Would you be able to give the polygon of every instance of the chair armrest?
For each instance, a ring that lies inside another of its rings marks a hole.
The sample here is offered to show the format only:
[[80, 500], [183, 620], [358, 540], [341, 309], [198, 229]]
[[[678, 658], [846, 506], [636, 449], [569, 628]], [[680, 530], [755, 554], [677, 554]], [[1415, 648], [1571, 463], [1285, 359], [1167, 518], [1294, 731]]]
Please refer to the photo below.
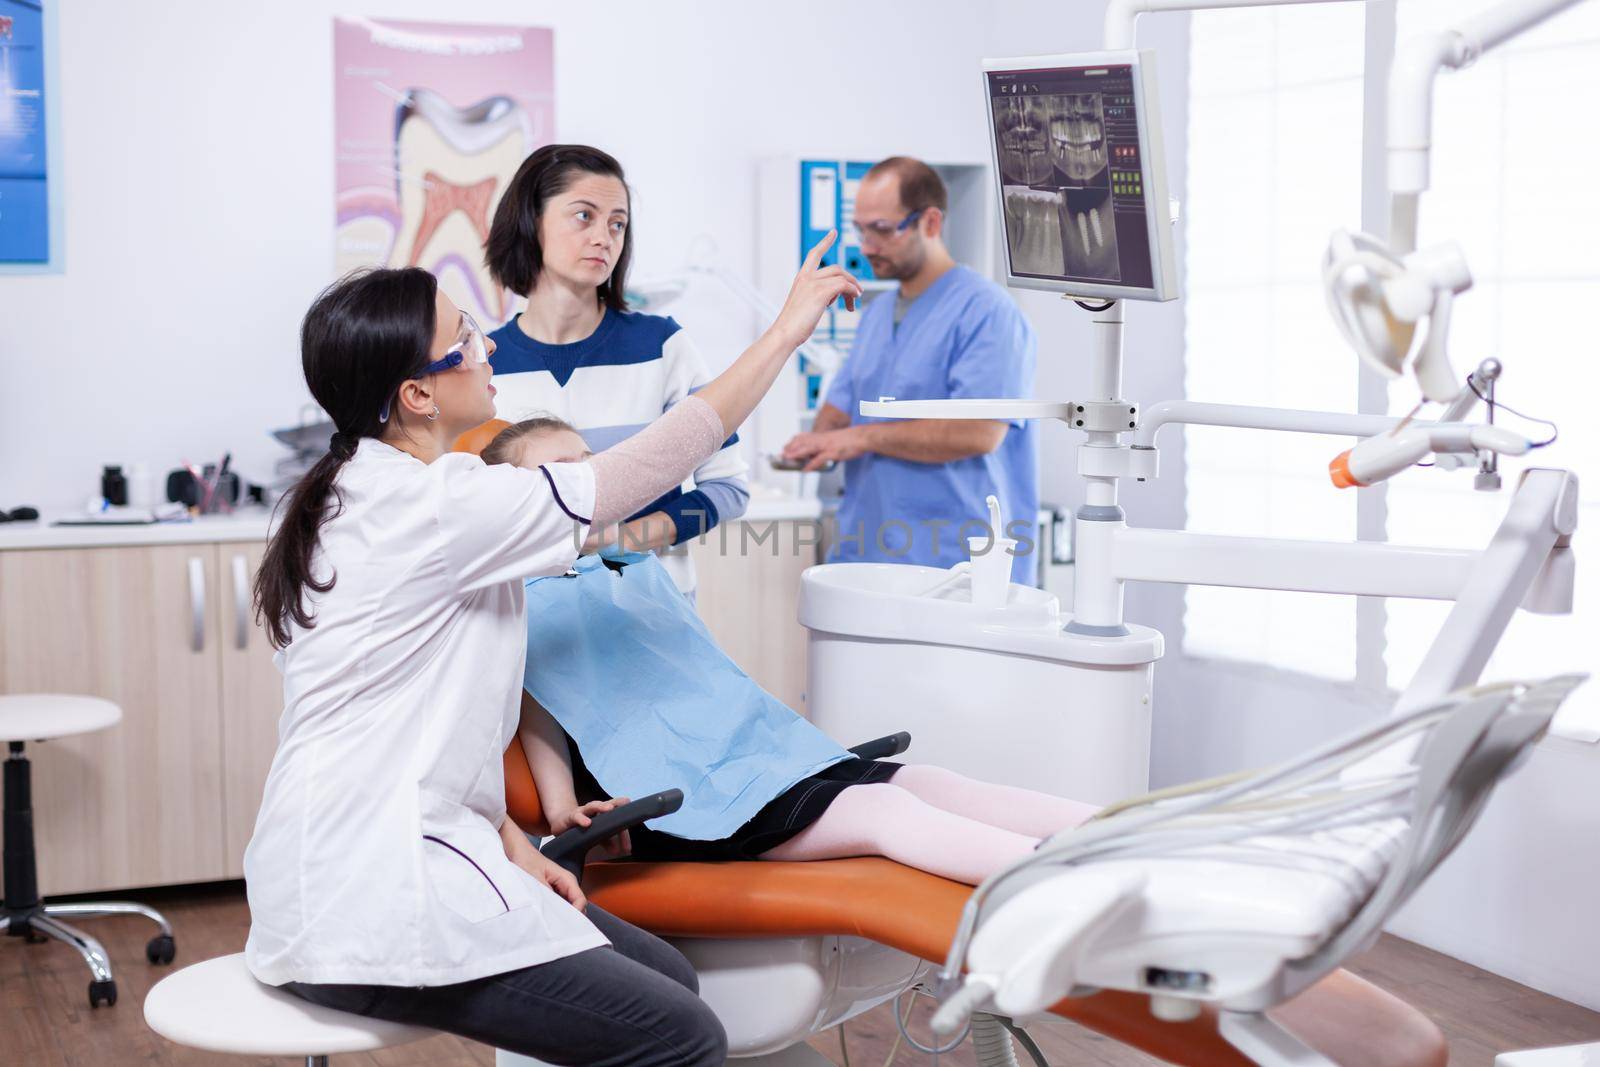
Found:
[[901, 732], [867, 742], [849, 749], [852, 754], [861, 759], [880, 759], [900, 754], [907, 750], [911, 742], [911, 735], [907, 732]]
[[[541, 849], [542, 854], [567, 870], [581, 881], [586, 855], [592, 847], [621, 832], [678, 810], [683, 802], [682, 790], [671, 789], [630, 803], [597, 816], [588, 827], [571, 829], [551, 839]], [[864, 759], [879, 759], [900, 754], [908, 749], [911, 739], [909, 732], [900, 732], [853, 747], [849, 751], [857, 757]]]
[[546, 842], [540, 850], [544, 856], [566, 869], [581, 881], [585, 859], [590, 848], [623, 831], [638, 826], [650, 819], [662, 817], [678, 810], [684, 800], [682, 790], [670, 789], [626, 804], [594, 817], [589, 826], [570, 829]]

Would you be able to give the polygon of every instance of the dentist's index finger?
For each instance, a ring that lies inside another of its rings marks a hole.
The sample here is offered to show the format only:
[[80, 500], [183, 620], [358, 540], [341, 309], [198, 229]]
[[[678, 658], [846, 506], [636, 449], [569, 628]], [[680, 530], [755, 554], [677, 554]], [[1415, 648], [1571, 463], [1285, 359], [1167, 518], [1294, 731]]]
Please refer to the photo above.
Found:
[[830, 229], [824, 237], [810, 250], [804, 262], [804, 268], [808, 270], [816, 269], [822, 258], [834, 243], [837, 237], [837, 230]]

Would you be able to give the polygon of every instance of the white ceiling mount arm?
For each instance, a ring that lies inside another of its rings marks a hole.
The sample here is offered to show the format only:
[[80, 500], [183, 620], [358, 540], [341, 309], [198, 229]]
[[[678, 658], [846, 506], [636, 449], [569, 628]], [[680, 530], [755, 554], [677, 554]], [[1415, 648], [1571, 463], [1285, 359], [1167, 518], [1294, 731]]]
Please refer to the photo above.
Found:
[[[1387, 125], [1388, 151], [1388, 182], [1391, 195], [1401, 198], [1415, 197], [1429, 187], [1429, 162], [1434, 78], [1440, 70], [1465, 68], [1485, 52], [1531, 28], [1582, 0], [1513, 0], [1468, 18], [1458, 28], [1406, 41], [1396, 49], [1391, 73]], [[1397, 251], [1410, 251], [1414, 236], [1412, 241], [1395, 245]]]
[[[1104, 47], [1109, 51], [1135, 48], [1136, 24], [1139, 15], [1146, 13], [1303, 5], [1321, 3], [1348, 2], [1352, 0], [1110, 0], [1106, 10], [1103, 34]], [[1371, 0], [1353, 0], [1364, 3]]]

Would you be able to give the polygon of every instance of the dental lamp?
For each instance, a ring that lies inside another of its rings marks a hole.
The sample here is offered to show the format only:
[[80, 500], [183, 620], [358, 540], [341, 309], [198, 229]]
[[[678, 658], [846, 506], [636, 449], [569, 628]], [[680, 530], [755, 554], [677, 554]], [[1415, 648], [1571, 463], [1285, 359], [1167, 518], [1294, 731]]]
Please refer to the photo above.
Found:
[[[1459, 388], [1446, 351], [1453, 299], [1472, 285], [1472, 277], [1458, 244], [1447, 241], [1423, 250], [1415, 249], [1420, 198], [1429, 185], [1434, 80], [1441, 70], [1467, 68], [1484, 52], [1533, 27], [1581, 0], [1512, 0], [1467, 19], [1460, 27], [1408, 41], [1397, 49], [1391, 70], [1387, 116], [1387, 176], [1391, 205], [1388, 239], [1340, 230], [1334, 233], [1324, 261], [1324, 281], [1329, 308], [1339, 329], [1365, 363], [1388, 377], [1399, 377], [1409, 364], [1426, 400], [1451, 404]], [[1420, 342], [1416, 339], [1422, 322], [1428, 324]]]
[[1537, 445], [1491, 426], [1465, 427], [1455, 423], [1479, 398], [1487, 402], [1493, 420], [1493, 383], [1501, 371], [1498, 361], [1486, 361], [1460, 388], [1447, 351], [1453, 299], [1471, 287], [1472, 277], [1461, 248], [1452, 240], [1415, 251], [1419, 198], [1429, 185], [1433, 81], [1440, 70], [1468, 67], [1484, 51], [1515, 36], [1581, 0], [1514, 0], [1476, 15], [1458, 28], [1410, 41], [1397, 50], [1391, 72], [1388, 117], [1387, 176], [1392, 200], [1388, 239], [1342, 230], [1334, 232], [1324, 259], [1323, 276], [1327, 304], [1338, 329], [1366, 365], [1392, 379], [1411, 369], [1426, 401], [1449, 405], [1440, 423], [1425, 427], [1405, 420], [1398, 427], [1369, 438], [1334, 458], [1329, 466], [1333, 483], [1340, 488], [1367, 486], [1390, 477], [1434, 452], [1440, 455], [1439, 467], [1457, 467], [1460, 453], [1477, 453], [1480, 467], [1476, 488], [1499, 489], [1498, 454], [1521, 455]]
[[[1473, 282], [1461, 248], [1453, 241], [1401, 256], [1373, 235], [1336, 230], [1324, 261], [1323, 277], [1328, 305], [1338, 329], [1368, 366], [1391, 379], [1401, 376], [1414, 349], [1411, 367], [1427, 400], [1446, 404], [1454, 399], [1459, 387], [1446, 350], [1453, 297], [1469, 288]], [[1420, 323], [1428, 324], [1420, 344], [1416, 340]]]

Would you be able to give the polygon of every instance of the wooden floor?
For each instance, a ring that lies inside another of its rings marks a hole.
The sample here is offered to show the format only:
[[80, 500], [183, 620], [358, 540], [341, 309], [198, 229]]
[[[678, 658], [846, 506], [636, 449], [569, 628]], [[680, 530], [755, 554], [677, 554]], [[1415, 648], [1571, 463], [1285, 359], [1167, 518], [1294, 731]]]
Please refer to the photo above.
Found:
[[[32, 1067], [246, 1063], [172, 1045], [145, 1028], [140, 1010], [145, 993], [168, 969], [147, 965], [142, 949], [153, 930], [144, 920], [120, 917], [85, 921], [82, 926], [103, 942], [112, 960], [120, 990], [116, 1007], [90, 1010], [87, 1001], [88, 970], [74, 951], [56, 943], [25, 945], [20, 939], [0, 938], [0, 1063]], [[1450, 1040], [1453, 1067], [1491, 1067], [1495, 1053], [1508, 1050], [1600, 1040], [1600, 1015], [1403, 941], [1386, 937], [1374, 950], [1354, 962], [1349, 969], [1394, 992], [1431, 1016]], [[161, 909], [175, 928], [181, 964], [241, 950], [249, 921], [240, 883], [127, 894]], [[1030, 1029], [1053, 1065], [1132, 1067], [1159, 1062], [1062, 1020]], [[493, 1064], [489, 1048], [446, 1035], [426, 1041], [363, 1056], [339, 1057], [338, 1067]], [[882, 1066], [896, 1037], [895, 1021], [887, 1004], [848, 1023], [845, 1038], [853, 1067]], [[812, 1044], [839, 1065], [844, 1063], [837, 1031], [814, 1039]], [[910, 1032], [927, 1044], [926, 1005], [914, 1009]], [[929, 1063], [933, 1058], [902, 1045], [894, 1062], [901, 1065]], [[944, 1065], [972, 1065], [970, 1046], [939, 1058]], [[300, 1061], [261, 1059], [255, 1063], [294, 1065]]]

